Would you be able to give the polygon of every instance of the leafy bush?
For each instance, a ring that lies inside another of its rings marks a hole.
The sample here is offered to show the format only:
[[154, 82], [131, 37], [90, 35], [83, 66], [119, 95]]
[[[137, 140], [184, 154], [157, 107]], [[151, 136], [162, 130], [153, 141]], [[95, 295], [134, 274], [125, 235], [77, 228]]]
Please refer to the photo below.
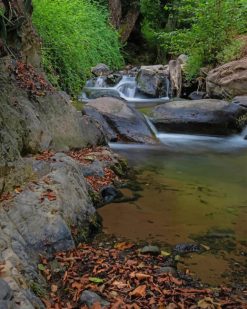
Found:
[[160, 37], [163, 41], [163, 48], [168, 52], [174, 55], [181, 53], [186, 53], [191, 57], [187, 67], [188, 77], [193, 78], [198, 72], [201, 66], [211, 64], [215, 65], [220, 62], [234, 59], [240, 51], [241, 46], [235, 39], [238, 35], [247, 31], [247, 5], [246, 0], [203, 0], [199, 1], [193, 0], [182, 0], [179, 5], [174, 5], [178, 2], [176, 0], [172, 6], [166, 6], [166, 10], [170, 11], [173, 10], [171, 14], [176, 21], [176, 25], [175, 30], [171, 31], [167, 29], [160, 34]]
[[72, 94], [78, 94], [80, 91], [84, 82], [90, 75], [90, 68], [98, 63], [106, 63], [112, 68], [119, 68], [123, 63], [118, 39], [118, 35], [107, 22], [108, 17], [105, 9], [95, 3], [88, 0], [34, 0], [34, 6], [33, 21], [37, 29], [43, 40], [43, 63], [51, 82], [58, 85], [63, 89]]

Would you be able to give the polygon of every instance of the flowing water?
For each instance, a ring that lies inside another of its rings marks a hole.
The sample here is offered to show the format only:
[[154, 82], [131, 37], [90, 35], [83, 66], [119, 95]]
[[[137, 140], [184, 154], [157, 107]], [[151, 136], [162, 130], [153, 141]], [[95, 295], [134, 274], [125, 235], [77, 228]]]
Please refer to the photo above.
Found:
[[[144, 241], [152, 243], [159, 243], [165, 251], [179, 243], [195, 242], [204, 245], [207, 250], [201, 254], [191, 254], [181, 257], [178, 267], [184, 272], [187, 268], [205, 282], [214, 285], [220, 284], [241, 285], [246, 284], [247, 256], [247, 142], [244, 138], [247, 134], [247, 129], [240, 135], [234, 135], [229, 137], [177, 134], [158, 132], [146, 116], [147, 123], [152, 131], [160, 141], [160, 145], [156, 146], [125, 144], [111, 144], [113, 149], [126, 157], [131, 165], [137, 170], [136, 184], [138, 188], [139, 199], [133, 202], [107, 205], [99, 210], [103, 220], [104, 232], [108, 234], [134, 241]], [[138, 92], [136, 81], [134, 77], [124, 76], [115, 87], [108, 87], [103, 76], [93, 81], [89, 81], [84, 90], [85, 94], [115, 96], [123, 98], [131, 105], [135, 107], [145, 107], [145, 111], [150, 106], [165, 102], [170, 98], [150, 98]], [[169, 93], [169, 85], [167, 81], [167, 93]], [[124, 194], [133, 194], [125, 190]]]
[[140, 187], [139, 192], [140, 198], [133, 202], [108, 205], [99, 210], [103, 220], [104, 232], [135, 241], [143, 240], [152, 243], [158, 243], [166, 250], [177, 243], [196, 242], [205, 245], [208, 250], [201, 254], [190, 254], [180, 259], [179, 268], [183, 270], [189, 269], [205, 282], [213, 285], [225, 283], [233, 285], [240, 284], [246, 284], [247, 254], [247, 143], [243, 136], [221, 137], [173, 134], [156, 133], [163, 144], [159, 146], [112, 144], [112, 148], [127, 158], [130, 164], [138, 170], [137, 181]]
[[[169, 97], [167, 96], [159, 98], [155, 98], [149, 97], [138, 91], [137, 87], [136, 78], [131, 76], [123, 76], [119, 83], [116, 85], [111, 87], [107, 85], [104, 77], [98, 77], [95, 82], [91, 80], [87, 82], [86, 86], [84, 88], [81, 98], [84, 101], [88, 101], [91, 97], [100, 96], [110, 96], [119, 97], [125, 100], [134, 107], [151, 106], [163, 103], [168, 101]], [[167, 95], [169, 92], [170, 84], [168, 79], [166, 80], [167, 90]]]

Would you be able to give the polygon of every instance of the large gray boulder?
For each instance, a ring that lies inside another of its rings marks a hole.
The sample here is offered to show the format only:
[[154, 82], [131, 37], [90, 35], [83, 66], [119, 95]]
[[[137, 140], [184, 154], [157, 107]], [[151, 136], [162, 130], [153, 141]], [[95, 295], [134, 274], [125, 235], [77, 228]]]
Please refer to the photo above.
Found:
[[[205, 100], [186, 101], [188, 100], [175, 101], [157, 106], [153, 109], [152, 116], [152, 121], [158, 130], [162, 131], [173, 132], [196, 133], [219, 135], [225, 135], [235, 133], [241, 131], [247, 122], [247, 112], [247, 108], [235, 103], [229, 103], [224, 101], [212, 99], [203, 99]], [[245, 122], [240, 120], [245, 119]]]
[[0, 305], [5, 306], [9, 306], [12, 297], [14, 306], [5, 308], [20, 308], [24, 309], [45, 308], [40, 300], [31, 292], [30, 288], [37, 288], [41, 290], [45, 288], [45, 281], [41, 275], [37, 267], [39, 260], [39, 254], [49, 256], [58, 251], [62, 251], [75, 248], [75, 243], [72, 234], [72, 227], [77, 227], [79, 232], [77, 236], [77, 241], [84, 241], [90, 233], [92, 227], [94, 227], [98, 224], [96, 212], [88, 192], [88, 186], [85, 180], [84, 175], [85, 171], [82, 165], [70, 157], [62, 153], [58, 153], [49, 160], [49, 162], [30, 159], [25, 159], [26, 163], [32, 171], [34, 182], [30, 182], [24, 187], [22, 192], [12, 194], [12, 199], [2, 202], [0, 206], [0, 260], [4, 262], [4, 279], [8, 284], [4, 281], [0, 281]]
[[207, 92], [210, 97], [223, 98], [231, 98], [237, 96], [247, 95], [247, 56], [245, 58], [228, 63], [214, 69], [209, 72], [206, 81]]
[[[8, 229], [8, 233], [14, 238], [16, 232], [18, 231], [25, 243], [25, 251], [45, 254], [46, 253], [50, 254], [62, 250], [67, 250], [74, 247], [74, 242], [70, 228], [72, 226], [79, 226], [86, 236], [89, 229], [89, 223], [95, 221], [96, 212], [88, 192], [88, 188], [84, 176], [84, 170], [82, 166], [71, 158], [64, 154], [58, 152], [51, 160], [49, 167], [50, 172], [43, 177], [39, 181], [30, 184], [27, 188], [17, 195], [11, 200], [5, 203], [5, 209], [8, 208], [8, 219], [14, 227], [12, 231], [7, 225], [4, 230]], [[0, 212], [0, 216], [5, 212]]]
[[147, 95], [158, 98], [159, 97], [164, 97], [169, 95], [168, 67], [166, 66], [158, 65], [156, 66], [147, 66], [141, 67], [141, 68], [136, 78], [137, 82], [137, 89], [141, 92]]
[[118, 99], [109, 97], [97, 98], [99, 99], [92, 100], [84, 106], [84, 113], [98, 120], [104, 131], [110, 141], [121, 141], [143, 143], [154, 143], [156, 142], [151, 131], [144, 118], [142, 114], [141, 114], [131, 107], [123, 100]]
[[22, 88], [14, 78], [10, 78], [9, 66], [12, 65], [9, 59], [2, 59], [0, 63], [0, 90], [1, 94], [0, 99], [0, 166], [5, 164], [8, 161], [14, 161], [23, 154], [30, 153], [36, 153], [51, 148], [55, 150], [67, 150], [71, 148], [81, 148], [90, 145], [94, 145], [104, 143], [104, 137], [93, 120], [88, 117], [80, 115], [71, 104], [69, 97], [64, 92], [50, 91], [41, 96], [30, 96], [29, 92]]

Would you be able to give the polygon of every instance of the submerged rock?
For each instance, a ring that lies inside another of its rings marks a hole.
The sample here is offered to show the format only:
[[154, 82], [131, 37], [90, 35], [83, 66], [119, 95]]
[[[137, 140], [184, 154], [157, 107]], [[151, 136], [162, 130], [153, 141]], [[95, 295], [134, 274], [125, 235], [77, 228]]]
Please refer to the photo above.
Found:
[[247, 109], [238, 104], [230, 103], [224, 101], [212, 99], [203, 99], [205, 100], [186, 101], [188, 100], [175, 101], [160, 105], [155, 107], [152, 112], [152, 121], [159, 131], [161, 131], [191, 133], [197, 133], [217, 135], [226, 135], [238, 132], [242, 130], [247, 122]]
[[203, 249], [202, 248], [200, 245], [191, 243], [180, 243], [182, 244], [177, 244], [174, 248], [173, 250], [177, 253], [183, 254], [181, 253], [184, 253], [199, 252]]
[[102, 197], [104, 203], [110, 203], [114, 201], [116, 199], [123, 197], [123, 193], [122, 195], [121, 191], [110, 185], [111, 186], [103, 187], [100, 193]]
[[101, 306], [101, 307], [105, 308], [110, 306], [110, 303], [94, 292], [88, 290], [84, 290], [86, 291], [83, 291], [80, 297], [80, 303], [83, 304], [87, 305], [90, 309], [91, 308], [93, 307], [95, 303], [99, 303]]
[[98, 121], [109, 140], [117, 140], [129, 142], [144, 143], [154, 143], [156, 142], [150, 129], [149, 128], [143, 115], [131, 107], [123, 100], [118, 99], [109, 97], [104, 97], [93, 100], [86, 104], [83, 111], [85, 114], [95, 118]]
[[228, 63], [214, 69], [209, 72], [206, 81], [207, 92], [210, 97], [223, 98], [231, 98], [235, 96], [247, 95], [247, 56], [245, 58]]

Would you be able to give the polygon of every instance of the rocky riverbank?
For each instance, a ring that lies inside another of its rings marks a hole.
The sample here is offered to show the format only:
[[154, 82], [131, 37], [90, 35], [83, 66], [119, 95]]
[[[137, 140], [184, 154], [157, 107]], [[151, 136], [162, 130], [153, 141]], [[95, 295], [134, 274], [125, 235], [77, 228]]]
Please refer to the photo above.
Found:
[[10, 285], [12, 297], [6, 300], [6, 308], [43, 308], [42, 302], [32, 293], [37, 291], [37, 286], [44, 286], [44, 279], [37, 266], [40, 254], [47, 257], [52, 257], [54, 253], [74, 249], [76, 244], [85, 241], [100, 228], [100, 220], [96, 212], [95, 205], [104, 204], [108, 199], [113, 200], [118, 191], [114, 187], [121, 182], [120, 178], [126, 174], [126, 164], [106, 147], [99, 147], [65, 153], [46, 152], [35, 157], [28, 157], [14, 163], [13, 167], [5, 177], [5, 192], [1, 196], [1, 208], [0, 212], [1, 222], [1, 277]]

